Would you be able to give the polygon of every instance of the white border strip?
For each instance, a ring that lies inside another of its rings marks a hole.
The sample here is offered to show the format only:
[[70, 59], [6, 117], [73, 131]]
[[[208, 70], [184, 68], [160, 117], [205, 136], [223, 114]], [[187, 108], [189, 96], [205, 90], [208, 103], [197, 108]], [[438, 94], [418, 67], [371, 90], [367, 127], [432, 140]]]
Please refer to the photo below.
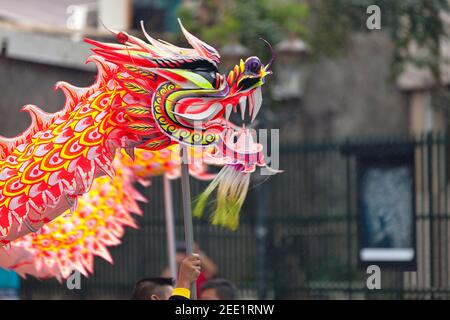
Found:
[[362, 248], [360, 251], [360, 257], [362, 261], [412, 261], [414, 258], [414, 248], [398, 248], [394, 249], [380, 248]]

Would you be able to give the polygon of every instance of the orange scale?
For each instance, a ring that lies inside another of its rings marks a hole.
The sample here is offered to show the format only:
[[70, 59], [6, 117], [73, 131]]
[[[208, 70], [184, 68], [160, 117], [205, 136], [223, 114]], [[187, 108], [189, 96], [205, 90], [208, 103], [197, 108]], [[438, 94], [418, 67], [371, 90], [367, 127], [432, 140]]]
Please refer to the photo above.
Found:
[[12, 177], [19, 175], [19, 173], [18, 168], [14, 167], [10, 168], [8, 168], [2, 171], [0, 179], [0, 186], [1, 186]]
[[79, 137], [74, 137], [74, 138], [68, 141], [63, 147], [60, 153], [60, 154], [63, 159], [67, 159], [70, 160], [84, 156], [84, 158], [89, 150], [89, 148], [88, 147], [80, 145], [79, 142]]
[[5, 167], [5, 166], [14, 168], [18, 166], [19, 164], [17, 157], [13, 155], [10, 155], [6, 158], [6, 162], [0, 163], [0, 164], [2, 168]]
[[52, 133], [52, 131], [50, 130], [48, 130], [39, 135], [39, 139], [38, 137], [39, 142], [47, 142], [52, 141], [55, 137]]
[[86, 146], [93, 146], [97, 145], [102, 144], [104, 137], [99, 131], [99, 127], [90, 127], [83, 132], [80, 138], [80, 144]]
[[55, 249], [63, 247], [63, 242], [57, 240], [53, 240], [52, 245]]
[[[47, 249], [51, 247], [51, 241], [47, 238], [43, 238], [45, 239], [35, 239], [37, 240], [35, 244], [34, 245], [38, 247], [46, 248]], [[46, 255], [47, 251], [42, 251], [42, 254]]]
[[63, 169], [63, 168], [67, 170], [68, 163], [69, 162], [64, 160], [61, 156], [61, 149], [59, 148], [54, 148], [53, 150], [45, 155], [41, 162], [40, 167], [42, 170], [50, 172], [57, 171]]
[[96, 118], [94, 117], [98, 114], [98, 110], [95, 110], [90, 107], [89, 104], [85, 104], [87, 105], [81, 107], [75, 114], [73, 117], [73, 119], [81, 119], [91, 116], [89, 117]]
[[41, 161], [37, 161], [27, 166], [23, 172], [21, 178], [21, 182], [25, 184], [34, 184], [43, 181], [47, 181], [49, 174], [49, 172], [44, 171], [40, 169], [40, 165]]
[[107, 106], [109, 101], [113, 99], [114, 95], [112, 92], [105, 88], [106, 90], [94, 98], [90, 104], [90, 108], [93, 110], [97, 110], [101, 112], [101, 111], [105, 110], [105, 106]]
[[24, 185], [24, 184], [20, 182], [20, 176], [16, 176], [11, 178], [5, 183], [3, 190], [3, 195], [6, 197], [12, 197], [10, 198], [23, 194], [27, 194], [29, 193], [30, 185]]
[[29, 160], [33, 157], [34, 154], [35, 144], [29, 143], [31, 144], [28, 144], [23, 153], [19, 153], [17, 159], [18, 162], [22, 163]]
[[92, 218], [88, 220], [85, 223], [85, 224], [90, 231], [95, 230], [95, 229], [99, 224], [99, 223], [98, 219]]

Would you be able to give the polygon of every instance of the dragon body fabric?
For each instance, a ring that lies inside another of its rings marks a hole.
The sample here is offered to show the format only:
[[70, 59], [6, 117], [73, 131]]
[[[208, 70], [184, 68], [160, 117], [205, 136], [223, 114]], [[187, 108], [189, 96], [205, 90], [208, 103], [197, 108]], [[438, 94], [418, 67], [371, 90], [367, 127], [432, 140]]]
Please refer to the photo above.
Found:
[[[180, 164], [179, 149], [176, 145], [159, 151], [136, 150], [134, 162], [123, 152], [118, 154], [113, 163], [115, 174], [113, 179], [107, 176], [102, 176], [95, 179], [89, 192], [79, 198], [77, 209], [73, 213], [67, 212], [45, 225], [36, 233], [32, 233], [11, 242], [9, 251], [0, 249], [0, 267], [13, 270], [23, 276], [30, 275], [39, 278], [47, 278], [54, 277], [60, 280], [66, 279], [75, 269], [86, 276], [94, 270], [94, 257], [98, 256], [112, 263], [112, 259], [107, 247], [119, 245], [124, 234], [124, 227], [137, 227], [131, 214], [142, 214], [136, 201], [147, 201], [134, 187], [134, 182], [139, 181], [145, 185], [149, 184], [151, 178], [165, 174], [172, 180], [180, 176]], [[191, 161], [189, 173], [197, 179], [209, 180], [214, 177], [206, 171], [205, 161]], [[192, 150], [191, 157], [199, 160], [199, 153]]]
[[219, 54], [215, 49], [195, 37], [182, 27], [183, 33], [193, 48], [181, 48], [150, 37], [144, 32], [149, 43], [122, 32], [115, 32], [119, 44], [109, 44], [87, 39], [94, 47], [94, 54], [89, 60], [97, 65], [98, 73], [95, 83], [88, 88], [79, 88], [64, 82], [57, 83], [56, 88], [63, 90], [67, 102], [62, 110], [53, 114], [46, 113], [34, 105], [28, 105], [23, 108], [32, 117], [32, 124], [23, 134], [15, 138], [0, 138], [0, 246], [8, 245], [12, 241], [40, 229], [69, 209], [74, 211], [79, 198], [90, 190], [96, 178], [105, 175], [114, 178], [114, 158], [117, 149], [122, 148], [132, 157], [135, 149], [154, 151], [165, 149], [175, 144], [182, 144], [198, 148], [214, 147], [213, 158], [226, 164], [198, 203], [195, 212], [200, 215], [212, 190], [218, 189], [218, 196], [215, 222], [233, 228], [237, 226], [236, 214], [239, 210], [248, 187], [248, 174], [254, 171], [256, 167], [265, 165], [261, 146], [253, 141], [250, 130], [243, 128], [235, 130], [228, 120], [231, 112], [238, 112], [239, 104], [243, 118], [247, 109], [252, 121], [256, 116], [261, 105], [261, 87], [272, 63], [264, 66], [256, 56], [240, 62], [227, 76], [218, 74]]

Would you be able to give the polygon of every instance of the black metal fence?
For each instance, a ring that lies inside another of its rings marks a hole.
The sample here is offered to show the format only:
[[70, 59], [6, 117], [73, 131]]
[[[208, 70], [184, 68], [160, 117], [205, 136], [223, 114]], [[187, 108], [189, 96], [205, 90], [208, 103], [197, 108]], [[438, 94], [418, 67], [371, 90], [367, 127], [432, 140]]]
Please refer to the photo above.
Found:
[[[365, 269], [358, 267], [356, 160], [352, 155], [342, 153], [342, 146], [350, 142], [323, 142], [281, 147], [281, 167], [286, 172], [270, 178], [267, 182], [255, 181], [243, 210], [240, 228], [235, 232], [208, 225], [207, 220], [195, 220], [195, 237], [200, 246], [218, 264], [220, 275], [235, 282], [240, 289], [241, 298], [307, 299], [373, 299], [450, 298], [449, 211], [448, 173], [449, 141], [445, 135], [430, 135], [401, 139], [379, 139], [359, 140], [362, 144], [383, 143], [390, 146], [413, 142], [415, 146], [415, 178], [417, 271], [407, 272], [391, 269], [381, 269], [381, 290], [369, 290], [366, 285], [368, 275]], [[44, 281], [29, 279], [22, 282], [22, 298], [79, 298], [84, 299], [129, 298], [134, 282], [143, 277], [159, 275], [167, 263], [162, 198], [162, 181], [156, 178], [151, 187], [143, 191], [150, 201], [145, 206], [145, 216], [139, 219], [140, 230], [128, 230], [122, 245], [111, 249], [115, 262], [113, 266], [96, 258], [95, 274], [82, 280], [82, 290], [68, 290], [66, 286], [50, 280]], [[183, 233], [180, 203], [175, 202], [177, 238], [183, 240]], [[196, 181], [193, 185], [193, 194], [198, 193], [206, 184]], [[174, 181], [174, 199], [179, 199], [179, 182]]]

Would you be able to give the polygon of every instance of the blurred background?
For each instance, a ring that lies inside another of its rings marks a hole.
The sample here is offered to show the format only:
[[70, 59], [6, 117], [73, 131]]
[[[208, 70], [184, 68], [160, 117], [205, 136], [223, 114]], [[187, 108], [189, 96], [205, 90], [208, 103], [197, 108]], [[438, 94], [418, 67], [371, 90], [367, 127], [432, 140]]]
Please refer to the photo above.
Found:
[[[20, 106], [31, 103], [53, 113], [64, 105], [63, 93], [53, 91], [54, 84], [61, 79], [81, 87], [91, 84], [95, 75], [93, 67], [84, 63], [91, 52], [82, 39], [86, 37], [115, 42], [101, 24], [142, 37], [138, 22], [143, 19], [147, 30], [153, 37], [186, 46], [175, 18], [180, 17], [187, 29], [219, 50], [222, 57], [222, 71], [226, 72], [242, 58], [257, 54], [266, 62], [271, 53], [260, 37], [270, 42], [277, 53], [274, 74], [263, 89], [264, 101], [259, 118], [259, 127], [280, 129], [280, 166], [285, 172], [263, 181], [267, 177], [255, 178], [241, 216], [241, 225], [236, 232], [210, 226], [206, 220], [194, 220], [195, 238], [199, 246], [218, 266], [218, 276], [229, 279], [237, 285], [241, 297], [247, 299], [373, 299], [450, 298], [449, 171], [448, 109], [450, 105], [449, 3], [445, 0], [415, 0], [397, 1], [375, 0], [109, 0], [0, 0], [0, 134], [9, 137], [21, 132], [29, 125], [28, 115], [19, 113]], [[167, 264], [161, 180], [155, 178], [151, 187], [141, 190], [151, 201], [143, 206], [146, 215], [138, 219], [140, 230], [127, 230], [122, 246], [111, 248], [114, 265], [96, 259], [94, 276], [82, 279], [82, 290], [71, 290], [54, 280], [19, 279], [12, 273], [0, 272], [0, 287], [16, 292], [23, 299], [77, 298], [82, 299], [129, 298], [135, 281], [145, 277], [159, 275]], [[372, 264], [381, 266], [381, 291], [367, 288], [367, 266]], [[181, 204], [175, 204], [178, 240], [183, 240]], [[197, 181], [192, 184], [196, 195], [206, 185]], [[174, 199], [179, 199], [179, 184], [174, 182]], [[375, 4], [375, 12], [367, 9]]]

